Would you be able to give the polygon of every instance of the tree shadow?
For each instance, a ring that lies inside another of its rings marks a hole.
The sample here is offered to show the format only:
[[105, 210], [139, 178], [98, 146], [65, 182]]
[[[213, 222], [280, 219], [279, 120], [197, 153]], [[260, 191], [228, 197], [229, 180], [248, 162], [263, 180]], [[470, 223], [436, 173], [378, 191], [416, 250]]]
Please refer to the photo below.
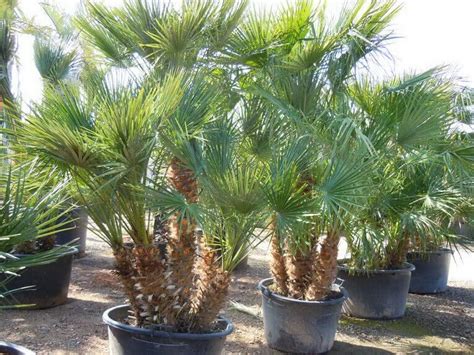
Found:
[[461, 304], [471, 307], [474, 307], [474, 290], [471, 288], [466, 288], [453, 286], [449, 286], [447, 290], [444, 292], [436, 294], [416, 295], [412, 296], [419, 296], [433, 299], [434, 300], [444, 300]]
[[[98, 338], [107, 341], [107, 330], [101, 319], [101, 314], [116, 303], [112, 300], [94, 301], [77, 298], [69, 298], [67, 303], [53, 308], [38, 310], [8, 310], [2, 311], [2, 326], [1, 332], [4, 340], [23, 345], [35, 351], [44, 351], [44, 349], [50, 349], [70, 351], [80, 353], [80, 347], [86, 345], [89, 339]], [[76, 331], [81, 328], [80, 332]]]
[[[368, 346], [342, 341], [336, 340], [332, 349], [326, 354], [364, 354], [377, 355], [396, 354], [393, 352], [371, 346]], [[274, 355], [281, 354], [297, 354], [295, 353], [291, 353], [283, 352], [269, 348], [266, 344], [251, 344], [234, 341], [227, 341], [225, 353], [228, 354], [240, 354], [244, 353], [249, 354]]]
[[377, 355], [394, 354], [394, 352], [379, 348], [371, 346], [367, 346], [344, 341], [336, 340], [333, 347], [329, 353], [330, 354], [364, 354]]
[[423, 327], [430, 330], [431, 334], [437, 336], [472, 345], [474, 345], [474, 307], [473, 296], [474, 290], [459, 288], [449, 288], [446, 293], [434, 295], [410, 295], [405, 320], [418, 324]]

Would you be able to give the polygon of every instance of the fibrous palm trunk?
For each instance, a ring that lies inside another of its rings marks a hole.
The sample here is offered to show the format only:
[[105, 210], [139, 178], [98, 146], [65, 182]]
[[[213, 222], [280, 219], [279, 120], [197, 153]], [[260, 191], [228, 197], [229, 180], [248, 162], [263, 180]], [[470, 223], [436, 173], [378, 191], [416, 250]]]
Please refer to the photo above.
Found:
[[137, 274], [133, 254], [130, 248], [124, 247], [114, 250], [114, 254], [116, 262], [116, 269], [121, 281], [130, 304], [132, 314], [131, 318], [134, 319], [136, 325], [141, 326], [144, 324], [145, 318], [142, 314], [142, 307], [138, 298], [140, 293], [135, 286], [135, 281]]
[[[197, 235], [195, 231], [196, 227], [194, 220], [178, 214], [171, 218], [171, 235], [169, 239], [168, 257], [172, 281], [177, 293], [176, 303], [174, 307], [177, 313], [177, 328], [184, 331], [198, 331], [209, 330], [210, 325], [214, 321], [224, 302], [230, 281], [230, 275], [222, 269], [214, 251], [207, 247], [201, 239], [200, 252], [200, 259], [197, 258]], [[196, 179], [192, 170], [188, 169], [175, 157], [170, 164], [170, 179], [177, 190], [184, 195], [188, 203], [196, 203], [198, 198], [198, 187]], [[194, 270], [197, 265], [197, 272]]]
[[306, 290], [311, 279], [312, 261], [312, 253], [304, 254], [300, 251], [296, 251], [296, 255], [291, 255], [286, 257], [286, 261], [288, 278], [288, 295], [295, 299], [304, 299]]
[[312, 278], [306, 291], [305, 299], [309, 300], [320, 300], [327, 296], [330, 292], [337, 275], [337, 262], [338, 246], [340, 237], [337, 232], [328, 231], [327, 235], [321, 242], [321, 247], [319, 253], [315, 253], [313, 267]]
[[288, 272], [287, 274], [285, 259], [282, 246], [276, 229], [276, 224], [274, 221], [271, 226], [272, 233], [271, 240], [271, 259], [270, 263], [271, 273], [273, 277], [274, 286], [276, 292], [284, 296], [288, 296]]
[[[194, 270], [194, 266], [196, 254], [196, 239], [195, 230], [196, 226], [193, 219], [176, 213], [171, 219], [170, 237], [168, 245], [168, 261], [170, 269], [170, 283], [167, 287], [175, 290], [177, 294], [176, 303], [174, 307], [178, 315], [178, 322], [185, 323], [192, 305], [191, 300], [195, 275]], [[189, 169], [177, 158], [173, 158], [170, 167], [170, 179], [175, 188], [185, 197], [188, 203], [196, 203], [198, 196], [197, 182], [193, 171]]]
[[389, 243], [386, 248], [386, 253], [385, 268], [397, 268], [402, 267], [406, 260], [406, 256], [409, 250], [410, 246], [410, 237], [408, 233], [404, 232], [401, 238], [394, 243]]
[[230, 276], [228, 272], [224, 271], [216, 257], [216, 253], [202, 243], [200, 248], [202, 257], [199, 266], [199, 279], [197, 282], [197, 287], [194, 299], [193, 319], [190, 325], [196, 330], [208, 329], [209, 325], [215, 320], [225, 300], [230, 282]]
[[151, 324], [159, 321], [167, 322], [168, 318], [173, 318], [172, 309], [174, 302], [172, 295], [166, 288], [166, 274], [167, 270], [164, 257], [159, 247], [152, 244], [148, 245], [137, 245], [133, 251], [136, 266], [135, 287], [138, 294], [136, 297], [138, 302], [140, 302], [142, 310], [141, 316], [143, 317], [144, 322]]

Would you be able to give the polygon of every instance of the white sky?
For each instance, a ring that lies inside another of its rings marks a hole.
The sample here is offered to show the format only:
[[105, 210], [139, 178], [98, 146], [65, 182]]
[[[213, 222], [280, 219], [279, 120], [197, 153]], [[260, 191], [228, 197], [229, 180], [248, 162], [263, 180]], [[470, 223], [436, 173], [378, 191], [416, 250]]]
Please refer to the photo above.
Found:
[[[474, 87], [474, 32], [473, 28], [474, 16], [474, 0], [398, 0], [404, 7], [393, 24], [393, 29], [398, 37], [388, 48], [396, 61], [383, 69], [388, 73], [399, 73], [416, 70], [421, 71], [437, 65], [449, 64], [467, 85]], [[33, 41], [31, 36], [21, 35], [19, 42], [19, 46], [17, 55], [19, 59], [19, 72], [14, 74], [14, 85], [20, 93], [24, 104], [41, 98], [42, 84], [33, 61]], [[20, 7], [28, 17], [35, 17], [39, 23], [44, 22], [46, 18], [40, 7], [41, 0], [20, 0]], [[69, 12], [73, 11], [81, 0], [49, 0]], [[255, 4], [265, 6], [282, 4], [293, 0], [251, 0]], [[346, 1], [343, 0], [328, 0], [328, 8], [334, 12]], [[105, 4], [118, 5], [122, 0], [103, 0]]]

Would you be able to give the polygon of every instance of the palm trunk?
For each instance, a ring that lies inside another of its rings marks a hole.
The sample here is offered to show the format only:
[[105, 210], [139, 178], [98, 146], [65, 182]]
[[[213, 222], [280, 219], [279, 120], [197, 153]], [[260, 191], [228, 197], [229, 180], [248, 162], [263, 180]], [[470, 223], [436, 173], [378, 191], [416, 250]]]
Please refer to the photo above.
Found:
[[274, 281], [275, 291], [284, 296], [288, 296], [288, 286], [287, 284], [288, 280], [288, 276], [286, 268], [284, 255], [280, 243], [276, 230], [273, 227], [273, 234], [271, 240], [271, 271]]
[[200, 277], [198, 281], [198, 288], [194, 298], [195, 308], [193, 312], [194, 315], [190, 325], [192, 331], [196, 331], [209, 330], [210, 326], [215, 320], [219, 312], [222, 308], [224, 304], [230, 282], [230, 274], [222, 269], [216, 257], [215, 252], [204, 245], [201, 247], [202, 259], [199, 266], [200, 273]]
[[139, 300], [139, 296], [140, 292], [135, 288], [135, 279], [137, 275], [134, 263], [135, 263], [131, 250], [125, 247], [119, 248], [121, 249], [114, 250], [114, 254], [116, 262], [116, 269], [119, 275], [126, 294], [130, 303], [131, 312], [132, 316], [131, 317], [134, 321], [136, 326], [142, 326], [146, 318], [142, 316], [143, 310]]
[[314, 254], [315, 258], [314, 267], [311, 281], [306, 293], [306, 300], [320, 300], [327, 296], [331, 291], [332, 287], [337, 275], [337, 261], [339, 238], [340, 240], [339, 233], [328, 231], [326, 238], [321, 243], [321, 247], [320, 252]]
[[401, 239], [394, 245], [387, 245], [386, 250], [386, 255], [385, 268], [397, 268], [402, 267], [406, 260], [406, 256], [409, 250], [410, 246], [410, 238], [408, 233], [404, 232]]
[[312, 261], [311, 254], [305, 256], [302, 252], [298, 252], [293, 256], [287, 256], [286, 260], [288, 277], [288, 295], [295, 299], [304, 299], [306, 290], [311, 279]]
[[[171, 234], [168, 246], [168, 258], [171, 274], [170, 278], [171, 284], [167, 287], [176, 290], [177, 296], [176, 303], [174, 307], [179, 317], [186, 317], [192, 305], [190, 301], [195, 277], [194, 268], [196, 249], [195, 222], [187, 217], [178, 214], [172, 217], [170, 230]], [[173, 158], [170, 167], [170, 179], [175, 188], [185, 197], [188, 203], [196, 203], [198, 195], [197, 182], [192, 171], [188, 169], [177, 158]]]
[[172, 306], [172, 302], [166, 288], [166, 280], [165, 276], [166, 268], [164, 257], [158, 246], [151, 245], [145, 246], [136, 246], [133, 252], [136, 262], [137, 273], [135, 287], [139, 294], [137, 297], [142, 306], [143, 312], [140, 316], [144, 317], [146, 322], [151, 323], [161, 322], [165, 318], [169, 318], [169, 313]]

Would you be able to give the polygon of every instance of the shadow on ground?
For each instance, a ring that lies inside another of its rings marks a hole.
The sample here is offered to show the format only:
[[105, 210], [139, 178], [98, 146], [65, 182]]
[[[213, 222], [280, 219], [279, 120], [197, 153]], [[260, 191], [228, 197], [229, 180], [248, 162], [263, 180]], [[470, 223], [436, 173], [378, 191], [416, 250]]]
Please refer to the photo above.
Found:
[[[2, 329], [2, 338], [25, 346], [36, 352], [40, 352], [46, 349], [53, 349], [79, 353], [79, 349], [83, 347], [87, 348], [89, 344], [96, 342], [96, 338], [106, 339], [106, 330], [101, 320], [101, 314], [115, 303], [111, 300], [95, 301], [71, 297], [66, 304], [52, 308], [40, 310], [7, 310], [2, 312], [2, 327], [8, 325], [8, 329]], [[87, 329], [88, 333], [85, 335], [77, 331], [79, 329]]]

